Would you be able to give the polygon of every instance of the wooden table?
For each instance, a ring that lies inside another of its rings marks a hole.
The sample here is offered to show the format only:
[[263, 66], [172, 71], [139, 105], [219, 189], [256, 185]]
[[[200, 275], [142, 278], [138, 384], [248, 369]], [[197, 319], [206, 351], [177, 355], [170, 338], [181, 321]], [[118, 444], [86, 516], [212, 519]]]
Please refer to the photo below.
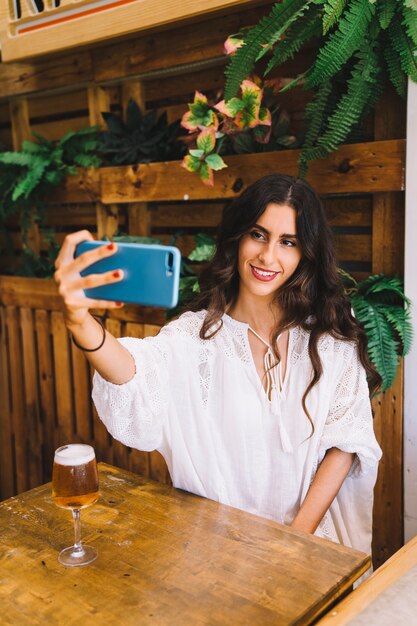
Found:
[[99, 557], [94, 563], [84, 567], [66, 568], [57, 561], [58, 551], [72, 542], [71, 512], [55, 507], [47, 484], [0, 503], [0, 621], [2, 625], [93, 625], [215, 626], [308, 624], [334, 602], [369, 567], [370, 561], [365, 554], [295, 531], [271, 521], [150, 481], [108, 465], [99, 464], [101, 497], [98, 503], [81, 513], [83, 541], [97, 547]]
[[361, 585], [317, 623], [321, 626], [368, 626], [376, 624], [380, 626], [391, 626], [395, 624], [399, 626], [413, 626], [417, 624], [417, 537], [414, 537], [377, 570]]

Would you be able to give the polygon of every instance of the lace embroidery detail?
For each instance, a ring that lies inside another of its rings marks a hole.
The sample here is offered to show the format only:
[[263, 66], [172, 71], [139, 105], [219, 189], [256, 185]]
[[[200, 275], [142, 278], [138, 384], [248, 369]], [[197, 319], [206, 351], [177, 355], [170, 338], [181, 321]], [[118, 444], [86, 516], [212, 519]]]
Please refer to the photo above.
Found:
[[323, 448], [338, 447], [346, 451], [356, 452], [355, 459], [348, 476], [358, 476], [375, 465], [375, 460], [370, 458], [367, 449], [367, 442], [373, 437], [373, 430], [372, 419], [369, 401], [369, 392], [364, 369], [358, 365], [358, 358], [355, 345], [351, 342], [335, 341], [334, 349], [342, 358], [342, 373], [337, 383], [323, 433], [321, 444]]
[[321, 537], [337, 543], [338, 543], [337, 533], [332, 519], [329, 511], [327, 511], [323, 517], [321, 521], [315, 534]]

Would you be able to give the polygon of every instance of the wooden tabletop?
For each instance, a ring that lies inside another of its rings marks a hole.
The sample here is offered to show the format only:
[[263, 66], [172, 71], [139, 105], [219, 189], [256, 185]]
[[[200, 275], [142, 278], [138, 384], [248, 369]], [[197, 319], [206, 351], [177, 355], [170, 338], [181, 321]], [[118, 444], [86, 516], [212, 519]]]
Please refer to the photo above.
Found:
[[72, 519], [69, 511], [57, 508], [52, 502], [50, 483], [0, 503], [0, 600], [2, 625], [101, 625], [238, 626], [308, 624], [330, 606], [370, 565], [370, 559], [364, 554], [215, 502], [186, 493], [105, 464], [99, 464], [100, 484], [100, 500], [81, 514], [83, 541], [97, 548], [99, 555], [95, 562], [85, 567], [67, 568], [58, 563], [58, 551], [72, 543]]
[[394, 624], [410, 626], [417, 625], [417, 535], [398, 551], [355, 590], [339, 603], [323, 618], [319, 621], [317, 626], [358, 626], [374, 624], [381, 626], [390, 626]]

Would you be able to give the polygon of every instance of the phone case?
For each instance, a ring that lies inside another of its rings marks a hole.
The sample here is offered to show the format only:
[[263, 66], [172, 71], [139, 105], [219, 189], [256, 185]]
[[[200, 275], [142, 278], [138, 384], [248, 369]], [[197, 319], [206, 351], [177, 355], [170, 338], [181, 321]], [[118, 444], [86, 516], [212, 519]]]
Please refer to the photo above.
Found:
[[[178, 249], [172, 246], [126, 243], [117, 243], [117, 252], [112, 256], [94, 263], [80, 273], [83, 276], [120, 269], [125, 273], [123, 279], [119, 282], [85, 290], [85, 295], [90, 298], [116, 301], [160, 307], [170, 308], [175, 307], [178, 301], [181, 255]], [[78, 245], [75, 253], [76, 257], [87, 251], [109, 243], [101, 241], [85, 241]]]

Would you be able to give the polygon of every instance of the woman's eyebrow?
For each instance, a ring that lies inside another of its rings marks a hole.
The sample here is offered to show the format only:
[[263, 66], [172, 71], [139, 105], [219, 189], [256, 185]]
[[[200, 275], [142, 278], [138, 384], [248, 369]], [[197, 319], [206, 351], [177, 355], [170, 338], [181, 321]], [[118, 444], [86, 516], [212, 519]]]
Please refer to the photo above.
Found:
[[[264, 232], [265, 234], [270, 235], [271, 233], [264, 227], [258, 224], [255, 224], [254, 227]], [[282, 238], [292, 238], [297, 239], [297, 235], [295, 234], [282, 233], [280, 236]]]

